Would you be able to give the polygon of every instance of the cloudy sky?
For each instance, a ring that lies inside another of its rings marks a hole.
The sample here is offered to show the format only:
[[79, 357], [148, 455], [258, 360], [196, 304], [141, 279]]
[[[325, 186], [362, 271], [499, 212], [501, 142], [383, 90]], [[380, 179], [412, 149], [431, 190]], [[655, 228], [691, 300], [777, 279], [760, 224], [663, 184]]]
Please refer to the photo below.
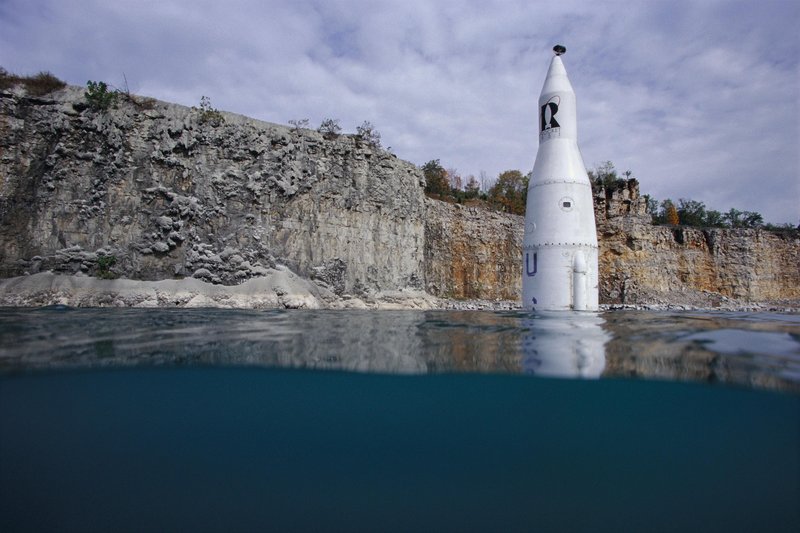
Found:
[[431, 0], [251, 1], [0, 0], [0, 66], [19, 75], [48, 70], [71, 84], [84, 85], [87, 80], [103, 80], [121, 88], [124, 75], [132, 92], [187, 105], [197, 105], [202, 95], [209, 96], [214, 107], [277, 123], [308, 117], [313, 127], [326, 118], [337, 118], [347, 133], [369, 119], [398, 156], [419, 165], [434, 158], [465, 176], [485, 171], [491, 177], [506, 169], [531, 170], [537, 149], [536, 104], [555, 43], [567, 46], [564, 61], [578, 98], [579, 143], [588, 168], [607, 160], [640, 179], [642, 191], [660, 199], [692, 198], [723, 212], [732, 207], [761, 212], [768, 222], [800, 222], [800, 3], [795, 0], [537, 1], [435, 1]]

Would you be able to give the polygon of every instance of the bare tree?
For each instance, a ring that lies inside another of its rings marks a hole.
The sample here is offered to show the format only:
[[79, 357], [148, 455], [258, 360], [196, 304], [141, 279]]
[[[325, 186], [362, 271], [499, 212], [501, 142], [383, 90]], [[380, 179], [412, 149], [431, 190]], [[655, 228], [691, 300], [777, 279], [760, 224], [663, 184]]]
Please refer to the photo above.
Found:
[[481, 170], [479, 173], [480, 191], [486, 193], [493, 186], [494, 180], [489, 176], [485, 170]]
[[337, 119], [326, 118], [322, 122], [318, 128], [318, 132], [322, 134], [326, 139], [332, 139], [337, 138], [341, 131], [341, 127], [339, 125], [339, 120]]
[[297, 130], [305, 128], [309, 128], [310, 123], [309, 119], [305, 118], [303, 119], [293, 120], [289, 120], [288, 123], [293, 126], [295, 130]]
[[357, 126], [356, 133], [361, 139], [379, 149], [381, 145], [381, 135], [369, 121], [364, 121], [361, 126]]
[[458, 172], [456, 168], [450, 168], [446, 170], [446, 171], [449, 184], [452, 189], [459, 190], [463, 188], [462, 178]]

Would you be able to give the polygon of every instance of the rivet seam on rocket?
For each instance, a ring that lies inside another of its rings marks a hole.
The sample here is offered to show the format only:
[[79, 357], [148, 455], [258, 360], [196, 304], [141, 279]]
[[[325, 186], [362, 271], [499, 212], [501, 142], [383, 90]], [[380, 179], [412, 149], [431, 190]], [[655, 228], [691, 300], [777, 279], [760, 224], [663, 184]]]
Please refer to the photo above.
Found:
[[565, 179], [566, 180], [550, 180], [539, 182], [532, 182], [529, 188], [538, 187], [546, 185], [557, 184], [573, 184], [581, 186], [592, 187], [589, 183], [573, 180], [569, 180]]
[[596, 245], [584, 243], [562, 243], [546, 242], [538, 243], [538, 242], [523, 246], [523, 250], [527, 250], [529, 251], [535, 249], [536, 247], [547, 246], [553, 247], [564, 246], [584, 248], [596, 250], [600, 248]]

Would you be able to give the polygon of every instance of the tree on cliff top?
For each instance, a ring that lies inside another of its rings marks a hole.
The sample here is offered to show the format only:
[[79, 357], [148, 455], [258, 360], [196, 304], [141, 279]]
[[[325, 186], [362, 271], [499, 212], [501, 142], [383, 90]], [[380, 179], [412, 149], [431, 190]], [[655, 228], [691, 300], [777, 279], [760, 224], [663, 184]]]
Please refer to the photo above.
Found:
[[743, 211], [733, 208], [724, 214], [715, 210], [708, 210], [703, 202], [681, 198], [677, 206], [669, 199], [662, 201], [658, 213], [654, 213], [652, 220], [654, 224], [679, 225], [693, 227], [726, 228], [757, 228], [762, 227], [773, 230], [782, 230], [786, 228], [770, 225], [765, 225], [762, 215], [756, 212]]
[[447, 179], [451, 189], [455, 192], [462, 190], [463, 186], [463, 180], [456, 168], [450, 168], [446, 170]]
[[703, 226], [706, 220], [706, 207], [703, 202], [681, 198], [678, 203], [677, 212], [680, 222], [680, 224], [690, 226]]
[[680, 224], [680, 220], [678, 212], [673, 202], [669, 199], [662, 201], [662, 209], [664, 221], [666, 224], [675, 226]]
[[447, 172], [441, 164], [439, 160], [435, 159], [427, 162], [421, 167], [424, 174], [426, 183], [425, 188], [425, 192], [429, 195], [438, 195], [440, 199], [449, 194], [450, 189], [447, 177]]
[[591, 183], [593, 192], [597, 192], [601, 189], [612, 190], [624, 186], [627, 180], [631, 178], [632, 172], [629, 170], [623, 173], [625, 177], [624, 179], [619, 176], [615, 167], [611, 161], [606, 161], [603, 163], [599, 164], [593, 169], [589, 169], [587, 173]]
[[381, 135], [374, 126], [368, 121], [364, 121], [361, 125], [357, 127], [356, 132], [357, 137], [377, 148], [381, 148]]
[[328, 140], [337, 138], [341, 132], [341, 128], [338, 119], [327, 118], [323, 120], [318, 128], [318, 132], [322, 134], [324, 138], [328, 139]]
[[740, 211], [734, 208], [731, 208], [728, 213], [724, 214], [723, 218], [732, 228], [756, 228], [762, 226], [764, 223], [762, 215], [756, 212], [744, 211]]
[[465, 198], [470, 199], [477, 198], [480, 193], [480, 185], [474, 175], [469, 175], [467, 181], [465, 188]]
[[519, 215], [524, 215], [526, 206], [529, 176], [525, 176], [518, 170], [509, 170], [500, 174], [497, 181], [489, 191], [488, 196], [490, 202], [503, 208], [504, 211]]

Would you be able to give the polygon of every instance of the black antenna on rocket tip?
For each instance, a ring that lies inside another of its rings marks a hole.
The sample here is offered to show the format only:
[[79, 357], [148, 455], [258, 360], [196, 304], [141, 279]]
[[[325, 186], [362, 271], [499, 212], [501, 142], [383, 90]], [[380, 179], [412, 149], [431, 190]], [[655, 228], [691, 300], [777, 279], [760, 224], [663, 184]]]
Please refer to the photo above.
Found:
[[566, 53], [566, 48], [562, 45], [558, 44], [553, 47], [553, 49], [554, 53], [558, 56], [560, 56]]

